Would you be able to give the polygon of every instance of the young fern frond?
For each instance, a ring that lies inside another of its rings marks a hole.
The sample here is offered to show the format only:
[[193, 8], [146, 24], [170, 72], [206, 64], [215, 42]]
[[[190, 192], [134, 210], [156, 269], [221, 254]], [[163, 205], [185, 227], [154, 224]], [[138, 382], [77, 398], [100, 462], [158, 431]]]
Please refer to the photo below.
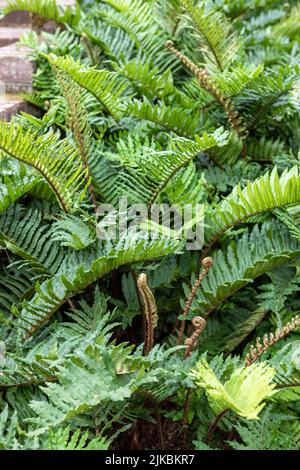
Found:
[[213, 264], [213, 260], [211, 257], [207, 257], [202, 260], [201, 264], [203, 269], [198, 278], [193, 285], [193, 286], [185, 304], [182, 314], [183, 319], [182, 319], [180, 328], [178, 336], [177, 343], [178, 345], [181, 344], [185, 326], [186, 320], [194, 298], [198, 289], [205, 277], [208, 273]]
[[40, 135], [31, 129], [25, 130], [18, 124], [12, 123], [0, 122], [0, 149], [14, 158], [35, 168], [45, 179], [55, 194], [62, 209], [66, 212], [71, 212], [77, 209], [80, 203], [85, 196], [86, 190], [86, 176], [87, 170], [83, 166], [80, 156], [72, 144], [66, 140], [59, 140], [56, 134], [49, 132], [45, 135]]
[[25, 10], [42, 17], [61, 23], [67, 24], [72, 27], [76, 27], [80, 20], [80, 9], [79, 4], [75, 4], [62, 6], [55, 0], [7, 0], [6, 5], [2, 8], [4, 15], [16, 11], [21, 11]]
[[137, 281], [137, 286], [142, 299], [143, 299], [144, 308], [144, 312], [147, 328], [145, 344], [145, 353], [147, 356], [153, 347], [154, 341], [154, 335], [153, 337], [154, 330], [157, 325], [158, 319], [157, 308], [154, 295], [153, 294], [147, 283], [147, 276], [145, 273], [141, 273]]
[[201, 359], [197, 364], [195, 369], [191, 371], [191, 376], [199, 387], [204, 389], [207, 395], [209, 403], [216, 415], [223, 413], [229, 409], [233, 410], [240, 416], [246, 417], [248, 419], [258, 419], [258, 415], [265, 405], [265, 400], [273, 395], [275, 385], [272, 381], [276, 371], [265, 363], [256, 364], [249, 367], [240, 367], [234, 370], [229, 379], [223, 385], [219, 380], [205, 359]]

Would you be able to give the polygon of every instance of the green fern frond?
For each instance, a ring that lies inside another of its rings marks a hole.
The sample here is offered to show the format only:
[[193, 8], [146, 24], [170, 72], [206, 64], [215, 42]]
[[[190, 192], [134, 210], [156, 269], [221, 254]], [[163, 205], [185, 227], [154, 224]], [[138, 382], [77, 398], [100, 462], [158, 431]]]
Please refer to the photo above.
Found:
[[192, 21], [195, 36], [199, 41], [205, 59], [216, 66], [222, 71], [234, 60], [240, 47], [237, 35], [231, 31], [231, 26], [229, 21], [220, 11], [214, 10], [208, 11], [203, 2], [199, 3], [195, 6], [193, 0], [180, 0], [180, 4]]
[[264, 135], [260, 140], [254, 139], [248, 139], [247, 146], [247, 155], [253, 160], [260, 162], [264, 161], [269, 162], [273, 160], [277, 156], [284, 154], [285, 144], [281, 139], [269, 139]]
[[49, 132], [45, 135], [40, 135], [30, 129], [25, 131], [19, 124], [0, 122], [0, 149], [11, 156], [34, 167], [46, 180], [55, 194], [61, 206], [65, 212], [75, 211], [86, 194], [86, 180], [85, 173], [80, 156], [74, 147], [66, 140], [60, 141], [55, 133]]
[[2, 271], [0, 271], [0, 303], [1, 313], [5, 313], [5, 318], [9, 318], [6, 314], [10, 316], [13, 305], [18, 305], [25, 298], [29, 298], [32, 294], [32, 281], [30, 273], [24, 270], [16, 269], [5, 269]]
[[20, 199], [34, 188], [40, 180], [40, 177], [33, 175], [25, 175], [21, 177], [18, 175], [13, 176], [15, 177], [6, 176], [2, 182], [0, 182], [0, 214], [6, 210], [9, 206]]
[[227, 70], [222, 73], [216, 73], [212, 75], [213, 80], [220, 90], [227, 96], [232, 98], [241, 94], [244, 89], [249, 88], [251, 83], [261, 75], [263, 71], [263, 68], [261, 64], [255, 67], [251, 66], [246, 67], [237, 64], [233, 67]]
[[298, 36], [299, 32], [300, 12], [300, 8], [299, 4], [293, 7], [289, 14], [287, 18], [283, 18], [280, 22], [273, 26], [270, 35], [271, 40], [277, 40], [278, 38], [287, 37], [293, 39]]
[[52, 225], [51, 230], [51, 237], [52, 241], [58, 241], [61, 246], [71, 247], [76, 250], [80, 250], [90, 245], [95, 241], [96, 235], [96, 228], [85, 222], [80, 218], [72, 215], [68, 215], [59, 220]]
[[3, 8], [3, 13], [6, 14], [16, 11], [28, 11], [35, 14], [48, 19], [55, 21], [59, 23], [69, 24], [70, 26], [75, 27], [79, 23], [80, 19], [80, 8], [78, 4], [62, 6], [55, 0], [7, 0], [6, 4]]
[[[114, 169], [115, 177], [109, 174], [107, 183], [101, 180], [101, 188], [107, 202], [117, 203], [120, 196], [126, 193], [130, 203], [140, 202], [144, 202], [149, 205], [154, 202], [163, 191], [171, 180], [182, 168], [186, 166], [200, 153], [219, 146], [221, 147], [226, 143], [227, 135], [223, 128], [219, 128], [214, 133], [210, 134], [204, 132], [201, 136], [195, 135], [195, 141], [182, 138], [170, 138], [170, 149], [165, 151], [156, 150], [150, 147], [142, 146], [140, 141], [128, 138], [127, 142], [121, 140], [117, 145], [118, 155], [115, 156]], [[125, 155], [124, 159], [119, 156]], [[121, 158], [121, 162], [117, 161]]]
[[17, 442], [16, 435], [17, 433], [17, 426], [18, 420], [17, 413], [15, 413], [11, 416], [9, 412], [9, 408], [7, 403], [0, 414], [0, 449], [5, 450], [13, 448], [15, 444], [17, 448]]
[[273, 211], [277, 218], [288, 228], [290, 232], [293, 237], [300, 241], [300, 229], [299, 224], [295, 219], [287, 210], [280, 208], [278, 208]]
[[169, 95], [176, 93], [176, 89], [173, 84], [172, 76], [169, 70], [163, 73], [164, 74], [159, 73], [159, 69], [153, 66], [150, 61], [144, 61], [137, 59], [133, 59], [125, 63], [120, 66], [116, 67], [116, 71], [131, 81], [139, 94], [151, 97], [155, 97], [156, 96], [162, 99]]
[[130, 236], [125, 240], [120, 240], [116, 246], [106, 246], [99, 242], [92, 250], [87, 249], [82, 250], [75, 255], [69, 257], [59, 271], [53, 278], [46, 281], [40, 285], [36, 284], [36, 293], [32, 300], [24, 305], [20, 315], [19, 324], [25, 331], [26, 336], [31, 335], [42, 325], [71, 297], [80, 292], [91, 284], [119, 266], [129, 263], [138, 262], [158, 258], [174, 252], [178, 249], [179, 243], [171, 240], [159, 239], [150, 241], [142, 237], [134, 236]]
[[298, 340], [288, 343], [279, 350], [271, 357], [270, 362], [276, 371], [275, 379], [274, 379], [277, 385], [278, 393], [274, 400], [277, 402], [291, 402], [299, 400], [300, 392], [300, 375], [299, 352], [299, 348], [300, 344]]
[[281, 116], [280, 113], [283, 112], [287, 115], [295, 114], [299, 106], [297, 99], [295, 99], [293, 90], [297, 87], [297, 79], [298, 73], [296, 68], [285, 66], [287, 67], [278, 67], [268, 70], [251, 82], [249, 87], [246, 88], [234, 99], [238, 109], [247, 121], [248, 127], [257, 128], [261, 121], [266, 116]]
[[[54, 274], [60, 265], [64, 257], [64, 253], [58, 243], [53, 243], [51, 236], [50, 226], [42, 221], [42, 214], [37, 210], [28, 210], [21, 208], [18, 204], [7, 210], [5, 213], [0, 216], [0, 243], [8, 250], [24, 260], [22, 264], [26, 266], [29, 271], [45, 275]], [[15, 262], [13, 265], [20, 264]]]
[[200, 124], [198, 114], [189, 110], [176, 106], [167, 106], [163, 100], [157, 104], [153, 105], [144, 97], [143, 101], [133, 100], [128, 106], [125, 113], [130, 116], [152, 122], [179, 135], [187, 137], [191, 137], [200, 130]]
[[[94, 22], [89, 24], [89, 28], [83, 28], [84, 33], [90, 41], [98, 46], [107, 56], [111, 60], [116, 63], [120, 63], [127, 60], [129, 62], [132, 57], [135, 47], [135, 43], [131, 37], [127, 35], [127, 33], [121, 29], [116, 29], [110, 26], [108, 26], [103, 22], [101, 18], [97, 19], [94, 18]], [[99, 30], [101, 30], [101, 34], [99, 34]]]
[[245, 221], [251, 217], [274, 209], [280, 207], [287, 206], [300, 201], [300, 182], [299, 167], [294, 167], [288, 171], [284, 171], [280, 177], [275, 166], [271, 174], [267, 173], [253, 181], [248, 183], [246, 187], [242, 190], [239, 184], [234, 188], [231, 194], [221, 201], [207, 218], [206, 222], [208, 226], [205, 233], [206, 239], [206, 244], [210, 247], [230, 228]]
[[[286, 422], [284, 413], [277, 416], [276, 413], [272, 413], [267, 409], [263, 411], [259, 422], [240, 422], [235, 425], [235, 429], [240, 437], [242, 442], [234, 441], [229, 443], [234, 450], [243, 450], [270, 451], [275, 450], [279, 451], [296, 450], [299, 448], [299, 427], [297, 421], [290, 421], [291, 417], [287, 415]], [[283, 425], [288, 423], [289, 424], [287, 428]]]
[[[46, 431], [59, 425], [67, 422], [86, 411], [105, 404], [110, 400], [112, 405], [115, 403], [120, 403], [131, 396], [135, 387], [133, 378], [128, 374], [119, 374], [115, 367], [115, 363], [121, 363], [128, 354], [130, 354], [132, 347], [126, 347], [124, 343], [117, 346], [97, 345], [92, 345], [88, 347], [83, 351], [76, 354], [67, 361], [60, 369], [59, 382], [55, 383], [49, 382], [43, 389], [44, 394], [48, 397], [48, 401], [42, 401], [34, 400], [30, 403], [30, 407], [35, 411], [36, 417], [30, 419], [30, 422], [37, 424], [41, 430]], [[57, 399], [59, 395], [59, 404]]]
[[[247, 231], [235, 242], [229, 245], [227, 249], [215, 251], [212, 255], [214, 262], [213, 266], [197, 291], [191, 308], [194, 314], [204, 316], [206, 316], [221, 304], [226, 299], [235, 292], [264, 273], [269, 271], [276, 266], [287, 262], [294, 257], [299, 256], [300, 252], [300, 244], [294, 239], [290, 235], [287, 229], [280, 224], [274, 222], [263, 224], [260, 230], [256, 225], [251, 233]], [[190, 283], [192, 286], [197, 278], [194, 274]], [[188, 295], [190, 287], [185, 286], [185, 290]]]
[[73, 60], [71, 56], [63, 57], [58, 57], [53, 54], [45, 56], [53, 66], [69, 75], [72, 79], [95, 96], [109, 113], [118, 121], [120, 120], [124, 113], [124, 94], [128, 86], [126, 81], [121, 79], [119, 75], [106, 69], [98, 70], [94, 68], [90, 68], [86, 67], [80, 63]]
[[[217, 316], [213, 314], [212, 316], [208, 318], [205, 330], [201, 335], [198, 348], [199, 352], [203, 352], [208, 351], [209, 355], [217, 354], [221, 351], [227, 355], [233, 351], [251, 334], [266, 315], [266, 310], [261, 307], [251, 311], [238, 305], [237, 306], [230, 304], [230, 308], [227, 310], [219, 312]], [[232, 328], [232, 324], [237, 325], [233, 332]]]
[[8, 355], [7, 360], [10, 366], [1, 369], [0, 380], [0, 389], [14, 389], [14, 387], [27, 387], [41, 385], [47, 382], [52, 382], [57, 380], [53, 372], [46, 366], [44, 366], [36, 361], [31, 362], [20, 359], [15, 360], [14, 356]]
[[50, 450], [77, 450], [75, 451], [84, 450], [92, 450], [96, 451], [103, 450], [108, 450], [110, 445], [110, 440], [104, 437], [97, 437], [89, 440], [89, 431], [81, 432], [79, 428], [74, 432], [72, 432], [70, 426], [69, 426], [65, 428], [58, 428], [57, 430], [51, 429], [47, 440], [44, 444], [44, 448]]

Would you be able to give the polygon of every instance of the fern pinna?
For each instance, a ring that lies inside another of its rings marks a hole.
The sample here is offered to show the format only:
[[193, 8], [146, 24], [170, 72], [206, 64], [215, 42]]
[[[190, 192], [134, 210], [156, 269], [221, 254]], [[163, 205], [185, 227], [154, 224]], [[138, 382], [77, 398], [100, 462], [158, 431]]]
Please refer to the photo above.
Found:
[[[60, 24], [54, 33], [29, 32], [20, 39], [36, 62], [33, 92], [25, 94], [26, 99], [42, 109], [38, 117], [24, 113], [0, 125], [0, 329], [0, 447], [4, 449], [110, 449], [121, 450], [134, 445], [149, 449], [298, 449], [300, 444], [299, 285], [300, 223], [299, 6], [296, 1], [218, 0], [118, 0], [88, 1], [62, 6], [54, 0], [8, 0], [3, 13], [27, 9], [41, 26], [48, 18]], [[159, 207], [157, 220], [151, 217]]]

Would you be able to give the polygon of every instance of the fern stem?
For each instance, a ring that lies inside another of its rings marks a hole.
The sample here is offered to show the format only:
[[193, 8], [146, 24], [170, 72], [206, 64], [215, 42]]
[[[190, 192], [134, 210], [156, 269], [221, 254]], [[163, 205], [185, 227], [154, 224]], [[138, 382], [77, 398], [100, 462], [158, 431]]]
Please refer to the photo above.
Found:
[[181, 345], [183, 336], [185, 330], [186, 318], [188, 314], [194, 298], [199, 287], [201, 283], [206, 276], [213, 263], [213, 261], [211, 257], [207, 257], [202, 260], [201, 264], [204, 269], [200, 274], [198, 278], [194, 284], [186, 302], [184, 309], [182, 313], [183, 319], [181, 322], [181, 324], [178, 335], [177, 341], [177, 345]]
[[247, 136], [246, 129], [242, 122], [242, 119], [237, 111], [235, 110], [233, 102], [230, 98], [225, 96], [218, 88], [213, 81], [209, 75], [208, 71], [206, 69], [197, 67], [191, 60], [180, 52], [174, 47], [174, 43], [170, 40], [165, 42], [165, 47], [171, 51], [195, 76], [197, 80], [201, 87], [211, 94], [216, 101], [223, 107], [226, 114], [229, 122], [231, 126], [237, 133], [239, 137], [244, 139]]
[[215, 431], [220, 421], [223, 417], [229, 410], [230, 409], [225, 409], [214, 418], [210, 425], [205, 439], [204, 438], [204, 443], [208, 445], [212, 439]]

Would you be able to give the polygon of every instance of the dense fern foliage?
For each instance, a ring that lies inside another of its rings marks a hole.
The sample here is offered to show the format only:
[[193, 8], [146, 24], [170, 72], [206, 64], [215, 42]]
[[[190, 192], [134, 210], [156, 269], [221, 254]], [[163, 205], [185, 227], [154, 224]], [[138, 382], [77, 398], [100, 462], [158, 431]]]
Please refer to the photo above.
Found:
[[[84, 0], [76, 6], [58, 7], [55, 0], [8, 0], [4, 13], [25, 8], [39, 18], [55, 20], [59, 25], [54, 34], [30, 32], [22, 38], [36, 61], [34, 92], [25, 98], [42, 110], [37, 116], [23, 114], [0, 124], [0, 330], [0, 449], [238, 449], [298, 449], [300, 444], [300, 305], [299, 300], [300, 260], [300, 8], [297, 1], [257, 0]], [[163, 208], [156, 222], [151, 219], [153, 207]], [[177, 207], [167, 226], [165, 222], [169, 207]], [[178, 228], [176, 216], [184, 221]], [[129, 226], [123, 229], [125, 215]]]

